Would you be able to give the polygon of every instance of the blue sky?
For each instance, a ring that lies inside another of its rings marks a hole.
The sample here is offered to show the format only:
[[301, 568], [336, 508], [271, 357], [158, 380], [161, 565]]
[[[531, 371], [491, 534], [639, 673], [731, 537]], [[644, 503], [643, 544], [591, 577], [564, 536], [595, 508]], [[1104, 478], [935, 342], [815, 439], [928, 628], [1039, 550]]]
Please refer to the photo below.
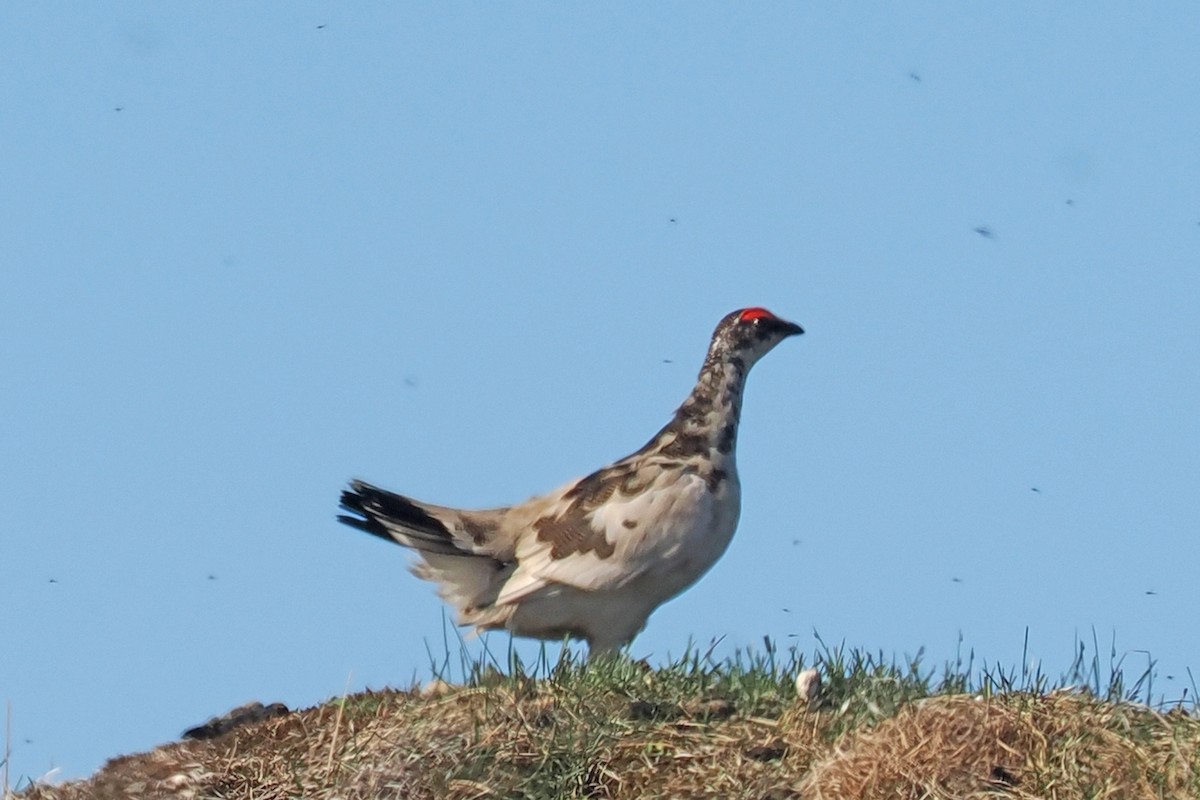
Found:
[[4, 5], [0, 10], [0, 368], [0, 648], [0, 698], [12, 708], [12, 777], [90, 774], [108, 757], [147, 748], [248, 699], [308, 706], [349, 689], [405, 684], [428, 676], [427, 645], [440, 653], [445, 618], [432, 588], [405, 573], [405, 553], [335, 523], [337, 493], [354, 476], [441, 504], [490, 507], [545, 491], [641, 446], [688, 393], [716, 320], [737, 306], [764, 305], [808, 329], [763, 360], [749, 380], [739, 453], [745, 505], [731, 550], [702, 582], [654, 615], [632, 652], [655, 661], [722, 636], [721, 654], [774, 637], [812, 651], [814, 636], [899, 656], [925, 647], [932, 665], [953, 657], [959, 637], [987, 661], [1019, 665], [1027, 627], [1030, 658], [1055, 675], [1069, 666], [1076, 637], [1115, 645], [1136, 672], [1157, 658], [1156, 690], [1177, 697], [1200, 662], [1195, 626], [1200, 517], [1200, 5], [1084, 3], [966, 4], [253, 4]]

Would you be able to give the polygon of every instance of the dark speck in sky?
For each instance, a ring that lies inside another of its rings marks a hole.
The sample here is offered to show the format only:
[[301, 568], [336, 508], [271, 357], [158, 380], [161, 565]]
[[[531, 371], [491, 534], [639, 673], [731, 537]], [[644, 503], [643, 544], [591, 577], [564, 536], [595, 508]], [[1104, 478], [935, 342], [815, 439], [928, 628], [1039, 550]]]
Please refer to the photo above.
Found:
[[979, 226], [974, 228], [974, 232], [987, 239], [996, 240], [996, 235], [988, 226]]

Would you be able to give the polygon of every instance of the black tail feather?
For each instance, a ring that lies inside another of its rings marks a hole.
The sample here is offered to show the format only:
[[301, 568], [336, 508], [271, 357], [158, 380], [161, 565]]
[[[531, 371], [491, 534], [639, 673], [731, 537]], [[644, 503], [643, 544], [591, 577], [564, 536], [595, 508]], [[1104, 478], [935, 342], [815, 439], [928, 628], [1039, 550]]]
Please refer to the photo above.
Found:
[[354, 515], [339, 515], [337, 519], [347, 525], [387, 540], [396, 542], [391, 529], [399, 528], [412, 537], [430, 543], [432, 549], [444, 549], [456, 551], [451, 533], [443, 523], [406, 497], [355, 479], [340, 497], [340, 507]]

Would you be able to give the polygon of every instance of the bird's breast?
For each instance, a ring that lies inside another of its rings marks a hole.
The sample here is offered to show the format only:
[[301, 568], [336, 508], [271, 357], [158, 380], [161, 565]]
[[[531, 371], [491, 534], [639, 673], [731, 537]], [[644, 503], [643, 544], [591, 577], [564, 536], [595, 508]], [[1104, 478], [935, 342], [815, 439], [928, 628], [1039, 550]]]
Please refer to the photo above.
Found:
[[740, 509], [740, 489], [735, 473], [731, 472], [714, 487], [700, 475], [689, 476], [687, 486], [653, 519], [647, 520], [648, 554], [651, 558], [649, 568], [645, 574], [648, 582], [654, 582], [664, 598], [673, 596], [691, 585], [713, 565], [727, 549], [737, 525]]

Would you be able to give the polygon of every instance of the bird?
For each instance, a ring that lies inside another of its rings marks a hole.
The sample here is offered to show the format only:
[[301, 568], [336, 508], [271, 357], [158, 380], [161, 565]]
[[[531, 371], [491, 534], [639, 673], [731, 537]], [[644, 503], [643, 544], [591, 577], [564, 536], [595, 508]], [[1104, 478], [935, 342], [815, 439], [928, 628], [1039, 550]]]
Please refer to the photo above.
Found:
[[456, 610], [457, 624], [480, 632], [502, 629], [517, 637], [585, 640], [590, 658], [621, 650], [641, 632], [653, 611], [694, 584], [725, 553], [739, 521], [741, 492], [735, 454], [745, 380], [754, 364], [783, 340], [804, 333], [802, 327], [758, 306], [729, 312], [716, 327], [694, 388], [667, 423], [645, 445], [625, 457], [543, 495], [506, 507], [470, 510], [426, 503], [356, 479], [341, 493], [339, 522], [414, 550], [416, 559], [409, 569], [418, 577], [436, 583], [440, 597]]

